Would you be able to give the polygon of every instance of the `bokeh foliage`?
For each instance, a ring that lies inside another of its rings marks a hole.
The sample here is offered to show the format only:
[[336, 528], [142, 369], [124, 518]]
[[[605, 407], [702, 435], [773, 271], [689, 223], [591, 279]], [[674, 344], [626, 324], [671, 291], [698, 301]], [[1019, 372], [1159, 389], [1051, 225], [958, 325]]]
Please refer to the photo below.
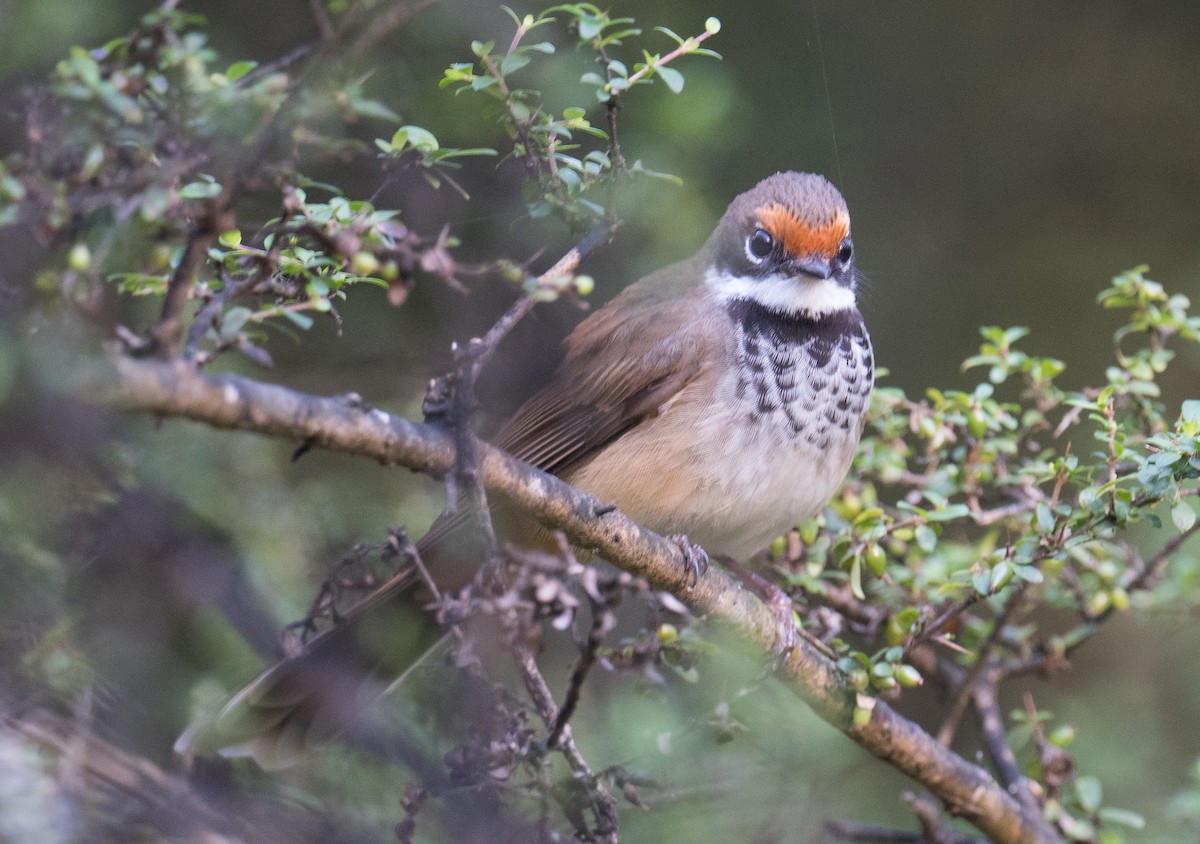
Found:
[[[439, 62], [435, 75], [415, 50], [406, 86], [380, 85], [388, 70], [331, 69], [319, 59], [280, 66], [213, 49], [201, 22], [177, 11], [144, 20], [133, 36], [69, 52], [52, 73], [55, 97], [39, 101], [48, 154], [39, 161], [22, 146], [4, 160], [0, 221], [42, 240], [38, 294], [25, 293], [3, 350], [12, 442], [37, 443], [30, 430], [46, 412], [78, 423], [38, 434], [75, 443], [87, 459], [58, 447], [14, 449], [6, 488], [6, 566], [24, 586], [7, 599], [34, 633], [20, 668], [27, 681], [74, 706], [85, 689], [104, 688], [104, 671], [139, 689], [131, 665], [105, 666], [70, 626], [52, 623], [73, 588], [59, 537], [79, 532], [76, 519], [124, 483], [169, 491], [232, 536], [287, 619], [301, 615], [309, 589], [294, 576], [298, 563], [317, 572], [349, 544], [436, 506], [393, 491], [391, 477], [317, 457], [288, 469], [286, 449], [244, 438], [134, 428], [116, 434], [58, 389], [81, 344], [90, 351], [107, 326], [150, 324], [196, 221], [209, 218], [204, 268], [191, 295], [206, 309], [187, 338], [188, 357], [200, 364], [232, 350], [256, 365], [278, 364], [280, 381], [316, 390], [360, 390], [383, 405], [411, 409], [424, 374], [437, 371], [446, 339], [487, 325], [496, 302], [531, 281], [527, 258], [548, 241], [564, 246], [593, 221], [625, 218], [627, 243], [659, 238], [678, 253], [694, 246], [713, 214], [694, 186], [661, 201], [667, 183], [648, 171], [689, 172], [715, 135], [737, 150], [750, 123], [768, 136], [793, 117], [768, 94], [738, 100], [728, 69], [704, 63], [643, 73], [664, 83], [621, 111], [623, 149], [647, 150], [646, 165], [613, 160], [605, 105], [653, 54], [592, 70], [594, 52], [632, 38], [665, 56], [682, 40], [578, 5], [559, 8], [553, 38], [529, 44], [524, 33], [541, 33], [539, 13], [479, 7], [486, 32], [461, 31], [438, 6], [413, 21], [410, 45], [438, 26], [449, 33], [426, 48]], [[954, 388], [922, 392], [962, 354], [940, 353], [881, 388], [859, 475], [825, 516], [773, 550], [792, 583], [818, 597], [832, 588], [865, 619], [832, 644], [868, 697], [919, 682], [908, 657], [944, 601], [963, 603], [954, 640], [971, 651], [1000, 649], [1016, 674], [1056, 668], [1132, 606], [1149, 617], [1195, 618], [1195, 564], [1190, 556], [1159, 572], [1153, 550], [1193, 525], [1197, 409], [1157, 386], [1176, 351], [1194, 379], [1196, 326], [1185, 302], [1136, 270], [1118, 276], [1100, 302], [1127, 315], [1108, 371], [1098, 364], [1106, 337], [1078, 293], [1058, 331], [986, 328], [983, 347]], [[708, 677], [729, 676], [707, 692], [610, 690], [614, 703], [580, 718], [619, 748], [614, 760], [691, 744], [702, 792], [718, 777], [731, 790], [794, 765], [785, 747], [822, 769], [843, 753], [834, 738], [771, 743], [772, 706], [807, 717], [737, 669], [712, 665]], [[180, 650], [196, 659], [140, 711], [165, 738], [187, 717], [189, 695], [217, 697], [254, 659], [207, 609], [196, 622], [163, 635], [157, 658], [177, 668]], [[1100, 787], [1122, 754], [1088, 760], [1057, 796], [1065, 829], [1085, 840], [1101, 821], [1111, 837], [1124, 826]], [[303, 788], [348, 806], [368, 806], [382, 825], [395, 820], [386, 787], [345, 778], [345, 764], [327, 763], [300, 776]], [[90, 619], [120, 650], [139, 635], [109, 622], [127, 611], [117, 588]], [[1146, 835], [1164, 836], [1166, 797], [1133, 789], [1116, 802], [1153, 818]], [[943, 333], [948, 348], [977, 322], [1028, 318], [1008, 303], [958, 320]], [[687, 810], [662, 812], [682, 841], [689, 823], [712, 829], [683, 795]], [[798, 822], [765, 801], [750, 813], [763, 829]], [[902, 349], [923, 332], [883, 325], [881, 350]], [[763, 173], [740, 168], [736, 184], [714, 177], [709, 196], [729, 196]], [[1052, 252], [1081, 253], [1077, 227], [1067, 219]], [[1047, 757], [1027, 723], [1025, 762], [1036, 775]], [[223, 192], [244, 186], [238, 220], [222, 220]], [[857, 774], [841, 780], [837, 804], [855, 815]], [[896, 227], [923, 256], [926, 237], [899, 211]], [[1050, 745], [1066, 745], [1072, 736], [1061, 716], [1043, 727]], [[832, 49], [817, 66], [836, 77], [847, 57]], [[1132, 254], [1083, 280], [1088, 284], [1146, 256]], [[1181, 683], [1179, 710], [1195, 715], [1196, 690]], [[693, 138], [701, 153], [680, 150], [676, 166], [668, 139]], [[700, 20], [666, 21], [683, 32], [710, 32]], [[712, 736], [742, 742], [736, 755], [712, 746]], [[131, 351], [153, 343], [135, 330], [123, 335]], [[737, 15], [724, 15], [726, 37], [748, 27]], [[888, 243], [884, 210], [865, 217]], [[219, 13], [211, 18], [220, 38], [238, 42]], [[1059, 360], [1022, 351], [1045, 340]], [[910, 325], [918, 312], [905, 303], [891, 314]], [[1163, 533], [1133, 532], [1134, 522], [1164, 523]], [[887, 308], [866, 301], [873, 331]], [[566, 298], [588, 291], [591, 281], [575, 278]], [[797, 166], [775, 149], [766, 166]], [[925, 286], [929, 313], [948, 313]], [[460, 284], [476, 290], [470, 301], [449, 290]], [[729, 819], [731, 838], [746, 834], [742, 822]], [[749, 104], [772, 104], [755, 122]], [[855, 114], [845, 123], [870, 126], [870, 116]], [[1187, 790], [1172, 804], [1187, 817]], [[1082, 728], [1069, 752], [1088, 743]]]

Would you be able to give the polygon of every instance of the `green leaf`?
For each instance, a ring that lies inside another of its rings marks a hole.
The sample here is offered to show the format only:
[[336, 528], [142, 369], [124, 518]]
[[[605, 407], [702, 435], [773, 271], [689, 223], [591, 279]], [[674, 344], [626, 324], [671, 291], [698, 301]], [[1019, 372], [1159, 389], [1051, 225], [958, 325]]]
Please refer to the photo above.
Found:
[[1013, 570], [1017, 577], [1031, 584], [1038, 584], [1044, 581], [1044, 576], [1041, 570], [1031, 565], [1014, 565]]
[[978, 593], [985, 596], [991, 594], [990, 582], [990, 575], [988, 571], [984, 570], [974, 574], [971, 581], [973, 586]]
[[294, 324], [303, 330], [307, 330], [311, 328], [314, 322], [312, 318], [305, 314], [292, 311], [284, 311], [284, 316]]
[[1100, 807], [1103, 797], [1101, 782], [1093, 776], [1079, 776], [1076, 781], [1076, 794], [1081, 806], [1089, 813], [1093, 813]]
[[1186, 400], [1182, 403], [1181, 414], [1182, 420], [1185, 422], [1200, 423], [1200, 400]]
[[601, 32], [604, 25], [604, 18], [595, 15], [585, 14], [578, 19], [578, 33], [581, 40], [590, 40], [594, 38]]
[[221, 332], [222, 338], [228, 340], [233, 338], [238, 334], [248, 321], [251, 315], [251, 310], [245, 307], [238, 306], [233, 307], [226, 311], [222, 317], [221, 324]]
[[1180, 532], [1187, 532], [1192, 528], [1196, 521], [1196, 513], [1186, 501], [1181, 501], [1172, 508], [1171, 513], [1172, 520], [1177, 528]]
[[1094, 826], [1086, 820], [1078, 819], [1064, 813], [1059, 822], [1064, 832], [1072, 841], [1089, 842], [1095, 840], [1096, 834]]
[[1054, 529], [1056, 522], [1056, 516], [1049, 506], [1045, 502], [1040, 502], [1036, 508], [1036, 518], [1039, 531], [1044, 534], [1048, 534]]
[[673, 68], [662, 66], [656, 67], [656, 72], [667, 86], [674, 93], [680, 93], [684, 86], [684, 78], [683, 74]]
[[439, 149], [439, 144], [435, 136], [427, 130], [421, 127], [413, 125], [405, 125], [395, 132], [391, 140], [392, 146], [398, 149], [403, 149], [410, 147], [418, 150], [431, 152]]
[[500, 75], [506, 76], [528, 65], [531, 60], [528, 56], [521, 53], [513, 53], [505, 56], [500, 65]]
[[861, 555], [855, 555], [851, 564], [850, 573], [850, 585], [853, 596], [861, 600], [865, 600], [866, 598], [862, 585], [862, 559]]
[[928, 520], [932, 522], [942, 522], [964, 517], [970, 514], [969, 508], [964, 504], [951, 504], [939, 509], [935, 509], [927, 514]]
[[381, 102], [370, 99], [356, 99], [351, 101], [350, 106], [353, 113], [360, 116], [380, 119], [399, 123], [400, 117], [393, 110]]
[[1014, 571], [1011, 565], [1006, 561], [1002, 561], [992, 568], [989, 583], [989, 593], [996, 593], [1006, 585], [1013, 577]]
[[209, 199], [214, 198], [220, 194], [222, 189], [220, 185], [214, 181], [210, 177], [209, 180], [203, 180], [190, 183], [180, 188], [179, 195], [185, 199]]
[[935, 530], [927, 525], [919, 525], [915, 530], [915, 538], [919, 547], [928, 554], [933, 552], [936, 547], [938, 540], [938, 536]]
[[1098, 814], [1099, 818], [1106, 823], [1113, 823], [1137, 830], [1143, 829], [1146, 824], [1144, 817], [1137, 813], [1129, 810], [1113, 807], [1104, 807], [1099, 809]]
[[226, 79], [230, 82], [236, 81], [247, 74], [257, 66], [257, 62], [249, 61], [240, 61], [231, 64], [225, 73]]

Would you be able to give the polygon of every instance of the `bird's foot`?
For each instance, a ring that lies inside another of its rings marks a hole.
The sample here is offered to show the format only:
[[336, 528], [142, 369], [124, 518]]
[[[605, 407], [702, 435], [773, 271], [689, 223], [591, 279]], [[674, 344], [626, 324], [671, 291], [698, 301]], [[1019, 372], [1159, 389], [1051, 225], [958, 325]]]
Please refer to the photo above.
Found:
[[775, 584], [768, 584], [766, 588], [766, 603], [776, 621], [776, 642], [772, 668], [777, 671], [785, 664], [792, 651], [798, 645], [798, 636], [791, 597]]
[[666, 538], [680, 548], [684, 558], [684, 569], [685, 575], [690, 576], [689, 590], [697, 584], [700, 578], [709, 568], [709, 557], [707, 553], [699, 544], [691, 543], [685, 534], [675, 534]]

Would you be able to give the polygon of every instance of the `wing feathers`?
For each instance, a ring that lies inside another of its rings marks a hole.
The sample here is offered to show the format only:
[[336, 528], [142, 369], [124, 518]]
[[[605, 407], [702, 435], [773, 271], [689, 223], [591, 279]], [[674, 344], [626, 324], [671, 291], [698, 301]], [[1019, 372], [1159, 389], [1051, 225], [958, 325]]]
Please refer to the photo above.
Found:
[[548, 386], [526, 402], [498, 435], [496, 444], [522, 459], [555, 474], [566, 475], [622, 434], [655, 414], [705, 370], [722, 362], [725, 350], [718, 331], [717, 306], [697, 288], [702, 270], [697, 259], [664, 269], [627, 289], [609, 304], [580, 324], [566, 340], [567, 355]]

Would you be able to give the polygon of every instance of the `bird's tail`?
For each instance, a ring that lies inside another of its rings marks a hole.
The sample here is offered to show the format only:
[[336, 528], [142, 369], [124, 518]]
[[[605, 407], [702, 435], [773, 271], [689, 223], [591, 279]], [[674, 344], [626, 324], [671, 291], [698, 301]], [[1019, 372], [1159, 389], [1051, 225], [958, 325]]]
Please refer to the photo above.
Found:
[[[226, 757], [252, 757], [263, 769], [276, 770], [296, 763], [307, 749], [349, 727], [366, 706], [378, 699], [435, 647], [444, 634], [429, 606], [433, 598], [415, 561], [409, 560], [386, 582], [340, 616], [333, 626], [308, 641], [301, 652], [268, 668], [234, 696], [217, 714], [196, 721], [176, 740], [175, 751], [185, 757], [219, 754]], [[427, 571], [435, 572], [439, 591], [453, 593], [470, 581], [482, 558], [482, 546], [470, 520], [462, 514], [438, 520], [416, 549]]]

